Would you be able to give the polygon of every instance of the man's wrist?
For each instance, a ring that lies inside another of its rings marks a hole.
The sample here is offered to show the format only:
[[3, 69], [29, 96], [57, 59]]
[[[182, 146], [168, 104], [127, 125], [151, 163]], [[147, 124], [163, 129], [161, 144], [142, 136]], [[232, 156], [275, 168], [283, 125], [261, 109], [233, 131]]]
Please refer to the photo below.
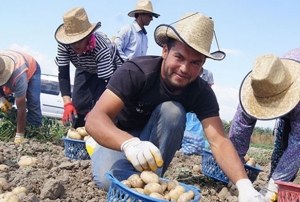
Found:
[[252, 183], [249, 179], [245, 178], [243, 179], [241, 179], [236, 182], [236, 186], [239, 191], [246, 187], [250, 187], [249, 186], [253, 187]]

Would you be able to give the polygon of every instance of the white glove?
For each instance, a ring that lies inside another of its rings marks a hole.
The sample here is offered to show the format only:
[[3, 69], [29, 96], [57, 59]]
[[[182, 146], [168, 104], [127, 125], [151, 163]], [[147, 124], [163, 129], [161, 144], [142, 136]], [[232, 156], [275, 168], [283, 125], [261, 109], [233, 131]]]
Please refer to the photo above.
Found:
[[135, 168], [137, 170], [141, 172], [144, 170], [148, 170], [151, 169], [152, 171], [156, 171], [157, 167], [161, 167], [163, 164], [163, 160], [161, 154], [159, 150], [155, 145], [148, 141], [142, 141], [138, 138], [134, 137], [134, 138], [129, 139], [122, 144], [121, 146], [121, 150], [125, 153], [126, 157], [132, 164]]
[[278, 185], [276, 184], [275, 183], [273, 179], [271, 178], [268, 183], [269, 184], [267, 184], [261, 189], [260, 194], [262, 194], [267, 201], [269, 202], [273, 202], [277, 200], [278, 190]]
[[25, 134], [23, 133], [16, 133], [14, 141], [14, 143], [17, 143], [18, 144], [24, 141], [25, 138], [24, 137]]
[[238, 198], [239, 202], [267, 202], [261, 194], [256, 190], [254, 188], [251, 181], [248, 179], [241, 179], [237, 181], [236, 186], [239, 192], [239, 194]]
[[11, 104], [8, 100], [3, 97], [1, 97], [0, 100], [0, 109], [7, 114], [10, 113], [11, 109], [12, 109], [12, 105]]

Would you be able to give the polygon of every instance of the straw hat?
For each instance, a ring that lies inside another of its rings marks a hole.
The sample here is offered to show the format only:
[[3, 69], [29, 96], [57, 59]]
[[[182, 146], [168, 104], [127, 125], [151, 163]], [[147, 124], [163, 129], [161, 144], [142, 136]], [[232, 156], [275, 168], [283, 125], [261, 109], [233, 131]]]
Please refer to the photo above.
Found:
[[289, 59], [280, 59], [275, 55], [271, 54], [267, 54], [258, 57], [255, 61], [253, 69], [244, 79], [241, 85], [240, 92], [240, 103], [244, 110], [250, 115], [258, 119], [267, 120], [283, 116], [289, 112], [297, 105], [300, 100], [300, 81], [299, 77], [300, 73], [300, 63]]
[[136, 5], [136, 9], [128, 13], [128, 16], [131, 17], [135, 17], [135, 13], [148, 13], [152, 14], [152, 16], [156, 17], [157, 19], [160, 15], [156, 13], [154, 13], [151, 1], [147, 0], [139, 0]]
[[13, 59], [7, 56], [3, 55], [1, 55], [0, 58], [0, 86], [4, 85], [9, 79], [11, 76], [14, 70], [15, 65]]
[[88, 17], [86, 13], [84, 8], [78, 7], [76, 7], [64, 14], [63, 18], [64, 24], [60, 25], [56, 31], [55, 33], [55, 37], [56, 39], [59, 43], [69, 45], [77, 42], [83, 39], [89, 35], [95, 30], [99, 28], [101, 25], [100, 21], [96, 24], [91, 24], [88, 19]]
[[176, 24], [174, 28], [170, 25], [163, 24], [158, 26], [155, 30], [154, 37], [157, 44], [161, 47], [168, 42], [168, 38], [172, 38], [181, 42], [208, 57], [216, 60], [220, 59], [210, 54], [210, 50], [212, 42], [214, 31], [214, 21], [200, 13], [186, 13]]

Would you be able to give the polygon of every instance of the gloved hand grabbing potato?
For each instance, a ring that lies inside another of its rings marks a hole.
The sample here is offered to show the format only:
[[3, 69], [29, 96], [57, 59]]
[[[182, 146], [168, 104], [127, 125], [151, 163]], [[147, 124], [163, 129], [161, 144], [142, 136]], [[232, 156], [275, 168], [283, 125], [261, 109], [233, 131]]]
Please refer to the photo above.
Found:
[[238, 196], [239, 202], [267, 202], [263, 196], [256, 190], [254, 188], [251, 181], [248, 179], [241, 179], [236, 182], [236, 186], [239, 192], [239, 198]]
[[11, 104], [8, 100], [3, 97], [1, 97], [0, 100], [0, 108], [4, 113], [9, 114], [12, 109], [12, 105]]
[[148, 141], [142, 141], [138, 138], [134, 137], [126, 141], [121, 145], [121, 149], [125, 154], [127, 159], [130, 161], [137, 171], [141, 172], [144, 170], [149, 170], [156, 171], [157, 167], [161, 167], [163, 164], [163, 160], [160, 152], [158, 148], [152, 143]]

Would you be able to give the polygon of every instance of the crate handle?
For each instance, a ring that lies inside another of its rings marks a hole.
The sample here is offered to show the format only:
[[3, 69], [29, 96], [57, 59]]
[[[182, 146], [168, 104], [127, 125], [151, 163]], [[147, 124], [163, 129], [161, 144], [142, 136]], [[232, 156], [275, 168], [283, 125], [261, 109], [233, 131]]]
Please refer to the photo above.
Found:
[[104, 174], [106, 178], [110, 180], [115, 182], [116, 181], [113, 175], [112, 174], [111, 170], [110, 172], [108, 172]]

